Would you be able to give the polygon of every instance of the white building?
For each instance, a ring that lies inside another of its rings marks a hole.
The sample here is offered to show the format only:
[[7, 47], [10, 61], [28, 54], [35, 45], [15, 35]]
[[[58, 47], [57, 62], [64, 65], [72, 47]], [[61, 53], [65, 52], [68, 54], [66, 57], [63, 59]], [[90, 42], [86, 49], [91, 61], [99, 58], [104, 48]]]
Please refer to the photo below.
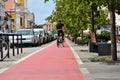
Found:
[[35, 16], [33, 12], [32, 14], [29, 10], [26, 17], [27, 17], [27, 27], [29, 28], [33, 28], [34, 26], [35, 20]]
[[43, 24], [43, 29], [46, 31], [52, 31], [54, 24], [50, 22], [47, 22]]

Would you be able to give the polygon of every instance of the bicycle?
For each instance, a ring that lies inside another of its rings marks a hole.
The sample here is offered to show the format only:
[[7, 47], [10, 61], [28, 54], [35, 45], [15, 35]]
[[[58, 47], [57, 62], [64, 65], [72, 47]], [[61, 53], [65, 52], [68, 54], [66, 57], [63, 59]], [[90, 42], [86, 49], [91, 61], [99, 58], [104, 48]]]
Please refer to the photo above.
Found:
[[1, 52], [0, 58], [1, 56], [0, 60], [3, 61], [8, 55], [8, 51], [9, 47], [7, 42], [4, 38], [6, 37], [3, 37], [3, 34], [0, 34], [0, 54]]
[[62, 37], [62, 34], [59, 34], [61, 35], [57, 37], [57, 47], [61, 46], [60, 45], [60, 44], [64, 47], [63, 41], [64, 43], [64, 41]]

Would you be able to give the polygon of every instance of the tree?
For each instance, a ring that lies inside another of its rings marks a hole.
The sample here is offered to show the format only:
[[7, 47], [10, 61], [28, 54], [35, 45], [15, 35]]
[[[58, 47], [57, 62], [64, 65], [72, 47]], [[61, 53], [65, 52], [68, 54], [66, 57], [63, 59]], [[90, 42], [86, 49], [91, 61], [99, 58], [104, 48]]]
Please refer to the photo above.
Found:
[[109, 0], [109, 5], [110, 17], [111, 31], [111, 52], [113, 60], [117, 60], [117, 55], [116, 42], [116, 37], [115, 33], [116, 33], [115, 20], [115, 1], [113, 0]]
[[[53, 11], [52, 15], [47, 18], [47, 20], [54, 21], [55, 21], [60, 18], [63, 20], [66, 25], [67, 31], [67, 33], [78, 33], [78, 32], [83, 30], [89, 27], [90, 28], [92, 27], [91, 31], [94, 32], [94, 28], [96, 27], [93, 27], [99, 24], [107, 24], [109, 20], [106, 20], [106, 19], [108, 15], [106, 11], [101, 9], [104, 7], [108, 8], [108, 9], [110, 13], [110, 23], [112, 27], [111, 28], [111, 51], [113, 60], [117, 60], [116, 44], [115, 29], [116, 31], [115, 22], [115, 12], [119, 14], [120, 14], [120, 0], [53, 0], [56, 4], [55, 10]], [[49, 1], [50, 0], [45, 0], [45, 2]], [[61, 6], [63, 7], [60, 7]]]

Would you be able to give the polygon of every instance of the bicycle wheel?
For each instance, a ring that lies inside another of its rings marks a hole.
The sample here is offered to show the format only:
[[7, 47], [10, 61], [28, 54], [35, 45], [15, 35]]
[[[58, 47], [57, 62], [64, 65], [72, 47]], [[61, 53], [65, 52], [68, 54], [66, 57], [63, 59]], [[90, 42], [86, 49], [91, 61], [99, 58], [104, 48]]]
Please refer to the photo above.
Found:
[[0, 56], [1, 60], [4, 60], [8, 55], [8, 48], [9, 48], [7, 43], [4, 39], [0, 39], [0, 51], [1, 55]]
[[57, 47], [59, 47], [60, 43], [59, 42], [59, 38], [57, 38]]
[[64, 42], [62, 38], [60, 38], [60, 42], [63, 47], [64, 47]]

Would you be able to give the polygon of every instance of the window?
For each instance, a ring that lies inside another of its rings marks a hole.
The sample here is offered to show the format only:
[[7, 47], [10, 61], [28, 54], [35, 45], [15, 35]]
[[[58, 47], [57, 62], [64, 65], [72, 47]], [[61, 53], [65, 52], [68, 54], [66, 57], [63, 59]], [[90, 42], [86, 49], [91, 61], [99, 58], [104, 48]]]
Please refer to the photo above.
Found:
[[22, 17], [20, 17], [20, 26], [22, 26]]

